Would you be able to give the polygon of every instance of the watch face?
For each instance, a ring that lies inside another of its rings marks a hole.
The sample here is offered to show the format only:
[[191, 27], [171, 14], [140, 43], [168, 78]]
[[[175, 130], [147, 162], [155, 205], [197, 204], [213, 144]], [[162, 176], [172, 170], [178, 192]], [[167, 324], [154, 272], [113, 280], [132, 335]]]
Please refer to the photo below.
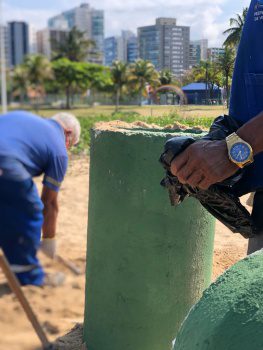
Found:
[[251, 150], [250, 150], [249, 146], [244, 143], [238, 142], [239, 143], [235, 143], [230, 150], [230, 155], [234, 161], [238, 163], [243, 163], [250, 159], [251, 154]]

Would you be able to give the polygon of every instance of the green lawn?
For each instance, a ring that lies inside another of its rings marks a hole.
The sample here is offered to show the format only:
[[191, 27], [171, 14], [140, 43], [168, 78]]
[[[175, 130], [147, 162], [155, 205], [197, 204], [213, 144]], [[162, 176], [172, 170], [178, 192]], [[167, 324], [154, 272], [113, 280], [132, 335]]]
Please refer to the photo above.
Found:
[[[96, 107], [78, 108], [70, 110], [74, 114], [79, 118], [82, 128], [82, 133], [81, 140], [78, 146], [74, 149], [73, 153], [89, 153], [90, 135], [89, 131], [96, 122], [102, 121], [121, 120], [127, 122], [141, 121], [156, 124], [162, 127], [178, 122], [190, 126], [188, 127], [199, 126], [209, 128], [214, 118], [228, 112], [223, 106], [183, 106], [179, 107], [169, 106], [145, 106], [141, 107], [135, 106], [127, 106], [121, 107], [118, 113], [115, 113], [115, 109], [114, 106], [100, 106]], [[45, 117], [49, 117], [60, 111], [58, 110], [45, 109], [39, 111], [39, 114]]]
[[[119, 111], [125, 113], [129, 112], [134, 112], [146, 117], [152, 116], [153, 117], [159, 117], [170, 114], [176, 114], [183, 118], [194, 117], [192, 118], [203, 117], [215, 117], [221, 114], [227, 113], [227, 109], [223, 106], [201, 106], [195, 105], [197, 106], [141, 106], [143, 107], [135, 106], [124, 106], [120, 107]], [[96, 107], [76, 108], [71, 111], [80, 117], [86, 117], [102, 115], [112, 115], [115, 111], [115, 106], [100, 106]], [[47, 109], [40, 112], [45, 116], [49, 116], [53, 114], [55, 110], [49, 110]]]

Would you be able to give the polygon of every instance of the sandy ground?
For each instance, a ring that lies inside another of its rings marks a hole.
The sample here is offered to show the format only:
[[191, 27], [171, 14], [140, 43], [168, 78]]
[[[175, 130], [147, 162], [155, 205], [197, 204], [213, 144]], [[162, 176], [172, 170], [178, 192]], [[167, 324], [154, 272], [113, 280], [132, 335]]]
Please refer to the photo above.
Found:
[[[88, 158], [72, 159], [68, 174], [60, 193], [60, 210], [57, 235], [59, 243], [59, 253], [74, 263], [84, 272], [85, 266], [85, 259], [87, 228], [88, 184], [88, 177], [89, 167]], [[59, 336], [64, 334], [77, 323], [83, 321], [85, 279], [84, 275], [76, 276], [58, 262], [52, 262], [40, 255], [40, 257], [47, 271], [62, 271], [66, 273], [67, 277], [64, 287], [54, 288], [47, 287], [43, 288], [26, 287], [24, 290], [47, 333], [51, 341]], [[38, 340], [16, 299], [5, 286], [0, 286], [0, 350], [35, 350], [40, 349]], [[246, 253], [247, 243], [240, 235], [234, 235], [221, 224], [217, 223], [215, 243], [214, 266], [213, 277], [214, 279], [234, 263], [244, 257]], [[5, 281], [0, 272], [0, 283]]]

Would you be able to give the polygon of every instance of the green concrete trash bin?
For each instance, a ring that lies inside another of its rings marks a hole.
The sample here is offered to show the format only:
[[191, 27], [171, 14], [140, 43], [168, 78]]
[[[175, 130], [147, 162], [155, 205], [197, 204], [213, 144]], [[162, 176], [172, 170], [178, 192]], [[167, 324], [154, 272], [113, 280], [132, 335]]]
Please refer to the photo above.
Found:
[[175, 345], [174, 350], [263, 350], [263, 300], [262, 296], [263, 286], [263, 249], [236, 264], [228, 270], [213, 284], [206, 290], [202, 298], [194, 307], [186, 319], [178, 335]]
[[167, 191], [159, 185], [164, 173], [158, 161], [166, 140], [182, 133], [162, 130], [128, 129], [105, 125], [101, 125], [91, 131], [91, 150], [90, 183], [86, 292], [84, 339], [88, 350], [169, 350], [180, 325], [191, 307], [200, 297], [204, 289], [210, 284], [212, 265], [214, 234], [214, 220], [195, 199], [189, 199], [176, 209], [170, 205]]

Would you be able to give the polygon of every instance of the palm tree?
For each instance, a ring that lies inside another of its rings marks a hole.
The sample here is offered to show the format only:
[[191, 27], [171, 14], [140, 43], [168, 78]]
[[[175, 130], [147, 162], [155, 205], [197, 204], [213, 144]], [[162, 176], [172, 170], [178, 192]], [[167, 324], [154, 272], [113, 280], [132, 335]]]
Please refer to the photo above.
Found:
[[224, 54], [218, 58], [217, 63], [219, 67], [221, 72], [223, 73], [226, 91], [227, 101], [227, 107], [229, 107], [229, 103], [230, 87], [229, 81], [233, 73], [234, 67], [235, 57], [236, 57], [234, 48], [226, 47], [225, 50]]
[[215, 86], [216, 84], [218, 87], [218, 89], [221, 85], [222, 79], [222, 74], [217, 62], [205, 61], [201, 61], [199, 66], [197, 66], [193, 67], [190, 73], [190, 78], [191, 76], [192, 81], [205, 83], [207, 87], [206, 99], [206, 103], [208, 103], [208, 99], [212, 99], [213, 97]]
[[116, 96], [116, 111], [118, 111], [120, 99], [123, 91], [124, 86], [127, 85], [128, 81], [128, 68], [127, 64], [120, 61], [116, 61], [112, 63], [111, 73], [111, 77], [114, 85], [114, 89]]
[[53, 43], [56, 48], [53, 54], [53, 59], [67, 58], [71, 61], [80, 62], [86, 60], [89, 55], [95, 55], [94, 50], [95, 46], [95, 42], [91, 40], [85, 38], [85, 33], [80, 31], [75, 27], [73, 27], [65, 38], [61, 43], [53, 39]]
[[166, 85], [171, 84], [172, 80], [172, 74], [170, 70], [166, 69], [165, 69], [160, 72], [160, 81], [161, 85]]
[[148, 84], [153, 87], [160, 85], [160, 78], [159, 74], [156, 70], [154, 65], [149, 61], [148, 61], [140, 59], [131, 65], [130, 71], [130, 75], [129, 79], [130, 83], [135, 85], [135, 87], [137, 87], [139, 93], [140, 101], [140, 106], [142, 105], [143, 93], [146, 89], [146, 85]]
[[20, 99], [20, 104], [22, 104], [24, 103], [24, 99], [27, 92], [28, 84], [28, 79], [27, 70], [24, 65], [20, 65], [16, 67], [13, 73], [12, 80], [13, 95], [15, 96], [19, 95]]
[[248, 7], [244, 8], [242, 14], [236, 14], [236, 18], [230, 18], [230, 28], [224, 31], [223, 34], [228, 35], [223, 45], [226, 46], [235, 47], [237, 48], [239, 44], [241, 37], [246, 17], [248, 12]]
[[23, 65], [27, 73], [27, 76], [30, 87], [31, 94], [36, 102], [36, 107], [38, 107], [38, 97], [43, 96], [45, 92], [45, 86], [44, 88], [45, 82], [53, 79], [53, 72], [52, 67], [49, 61], [45, 56], [39, 55], [30, 55], [25, 58]]

